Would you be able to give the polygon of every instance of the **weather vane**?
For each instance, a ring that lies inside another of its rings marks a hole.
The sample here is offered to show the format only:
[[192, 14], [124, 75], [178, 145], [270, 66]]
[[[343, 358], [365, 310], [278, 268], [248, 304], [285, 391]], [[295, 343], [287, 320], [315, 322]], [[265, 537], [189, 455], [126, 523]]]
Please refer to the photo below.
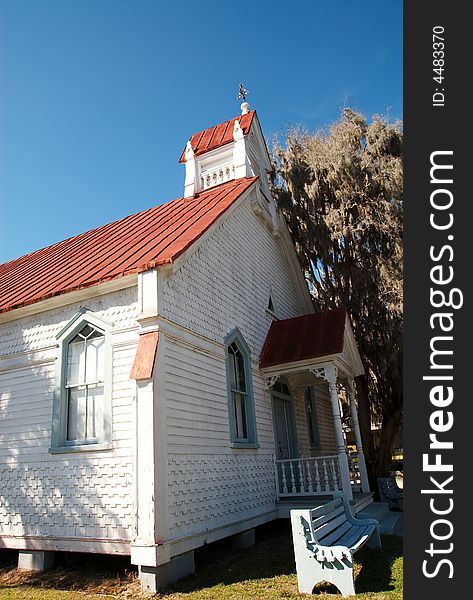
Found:
[[239, 94], [237, 98], [237, 99], [241, 99], [244, 101], [246, 100], [246, 96], [250, 93], [249, 92], [244, 86], [243, 83], [240, 83], [239, 88]]

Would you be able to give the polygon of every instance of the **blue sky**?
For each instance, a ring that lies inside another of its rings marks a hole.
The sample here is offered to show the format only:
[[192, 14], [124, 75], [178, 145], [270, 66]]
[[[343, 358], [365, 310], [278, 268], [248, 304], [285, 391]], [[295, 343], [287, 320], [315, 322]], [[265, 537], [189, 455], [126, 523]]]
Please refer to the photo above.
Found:
[[402, 118], [402, 1], [302, 0], [298, 2], [256, 0], [252, 2], [125, 0], [0, 0], [0, 263], [183, 194], [184, 167], [176, 162], [189, 136], [195, 132], [239, 114], [238, 85], [241, 80], [250, 91], [248, 102], [257, 110], [266, 136], [286, 131], [293, 124], [316, 130], [337, 118], [344, 104], [368, 114], [381, 113], [393, 119]]

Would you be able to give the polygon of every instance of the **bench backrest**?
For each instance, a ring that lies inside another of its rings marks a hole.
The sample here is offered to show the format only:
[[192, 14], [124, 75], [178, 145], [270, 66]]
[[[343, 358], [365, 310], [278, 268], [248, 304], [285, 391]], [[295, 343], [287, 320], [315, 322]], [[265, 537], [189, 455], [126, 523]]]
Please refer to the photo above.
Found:
[[316, 543], [323, 543], [324, 539], [347, 520], [342, 498], [338, 498], [330, 502], [308, 511], [310, 517], [307, 526], [309, 537], [309, 541]]

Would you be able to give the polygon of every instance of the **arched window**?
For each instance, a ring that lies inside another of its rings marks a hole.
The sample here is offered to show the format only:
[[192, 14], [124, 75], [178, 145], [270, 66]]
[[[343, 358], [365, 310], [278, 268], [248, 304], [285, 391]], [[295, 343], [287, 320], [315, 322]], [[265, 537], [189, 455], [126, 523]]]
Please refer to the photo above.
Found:
[[272, 287], [270, 287], [269, 292], [268, 300], [266, 308], [266, 313], [273, 318], [277, 318], [277, 313], [275, 299]]
[[255, 417], [251, 371], [251, 351], [237, 328], [225, 339], [226, 347], [227, 375], [228, 399], [230, 423], [230, 434], [233, 445], [247, 447], [257, 447]]
[[51, 451], [69, 451], [81, 449], [96, 449], [108, 447], [111, 439], [111, 353], [108, 324], [87, 311], [83, 311], [72, 319], [70, 323], [58, 334], [59, 351], [56, 376], [56, 387], [54, 399]]
[[67, 344], [67, 371], [65, 384], [67, 396], [67, 418], [66, 441], [77, 443], [95, 443], [103, 438], [104, 388], [105, 333], [87, 323]]

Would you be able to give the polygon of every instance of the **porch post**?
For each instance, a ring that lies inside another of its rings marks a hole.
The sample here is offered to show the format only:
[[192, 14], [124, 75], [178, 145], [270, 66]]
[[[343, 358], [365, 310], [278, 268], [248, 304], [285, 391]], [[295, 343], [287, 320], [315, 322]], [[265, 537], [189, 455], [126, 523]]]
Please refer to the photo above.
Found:
[[354, 433], [361, 481], [362, 492], [370, 492], [369, 483], [366, 467], [365, 459], [363, 450], [360, 430], [358, 418], [355, 394], [354, 381], [351, 379], [347, 379], [346, 386], [350, 406], [351, 420], [353, 432]]
[[342, 487], [344, 495], [347, 500], [352, 500], [353, 496], [350, 479], [348, 459], [346, 451], [340, 412], [340, 408], [338, 395], [336, 387], [337, 377], [337, 370], [335, 366], [331, 365], [324, 368], [325, 378], [328, 383], [332, 407], [332, 411], [337, 444], [337, 448]]

